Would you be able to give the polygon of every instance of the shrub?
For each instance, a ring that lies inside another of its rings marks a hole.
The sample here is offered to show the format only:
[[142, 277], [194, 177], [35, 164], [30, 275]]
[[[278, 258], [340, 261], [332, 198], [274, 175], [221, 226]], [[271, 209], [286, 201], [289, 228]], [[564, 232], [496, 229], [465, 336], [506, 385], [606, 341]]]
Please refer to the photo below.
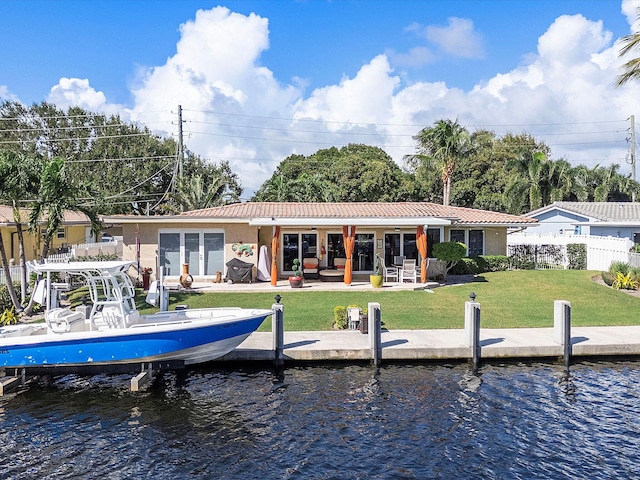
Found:
[[568, 244], [567, 247], [568, 269], [581, 270], [585, 270], [587, 267], [587, 249], [585, 244]]
[[483, 271], [478, 273], [504, 271], [508, 270], [510, 267], [510, 262], [509, 257], [503, 255], [495, 255], [491, 256], [487, 256], [477, 257], [482, 260], [485, 265]]
[[602, 279], [606, 285], [611, 286], [612, 286], [615, 279], [613, 275], [608, 272], [602, 270], [601, 275]]
[[616, 277], [612, 285], [613, 289], [624, 289], [629, 290], [638, 289], [638, 281], [632, 279], [630, 273], [625, 274], [621, 272], [617, 272]]
[[[9, 291], [6, 285], [0, 285], [0, 311], [3, 312], [12, 309], [14, 306], [10, 296]], [[14, 282], [14, 289], [16, 289], [16, 292], [19, 292], [21, 287], [19, 283]]]
[[611, 273], [614, 277], [618, 273], [623, 273], [621, 274], [625, 275], [629, 273], [629, 266], [627, 263], [618, 261], [619, 262], [612, 262], [609, 268], [609, 273]]
[[347, 312], [347, 308], [344, 306], [336, 306], [334, 309], [334, 328], [341, 329], [346, 329], [348, 325]]
[[450, 273], [455, 275], [478, 274], [488, 272], [503, 271], [508, 270], [510, 265], [509, 259], [507, 256], [498, 255], [494, 256], [481, 256], [470, 258], [463, 258], [451, 269]]
[[17, 323], [18, 319], [14, 312], [14, 308], [13, 305], [10, 309], [4, 310], [2, 314], [0, 314], [0, 326], [12, 325]]
[[522, 270], [531, 270], [535, 269], [535, 246], [531, 245], [514, 245], [509, 248], [510, 258], [509, 256], [510, 268]]
[[439, 260], [446, 262], [446, 274], [466, 255], [466, 245], [459, 242], [444, 242], [433, 245], [433, 255]]

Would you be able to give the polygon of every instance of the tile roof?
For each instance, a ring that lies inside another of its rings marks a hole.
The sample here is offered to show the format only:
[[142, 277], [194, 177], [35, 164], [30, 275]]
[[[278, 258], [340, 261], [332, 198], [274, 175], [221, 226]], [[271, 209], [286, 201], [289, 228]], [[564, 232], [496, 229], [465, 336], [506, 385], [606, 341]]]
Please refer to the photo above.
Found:
[[[89, 218], [81, 212], [69, 211], [65, 211], [64, 216], [63, 224], [90, 223]], [[4, 205], [0, 205], [0, 224], [11, 225], [15, 225], [12, 207]], [[20, 210], [22, 222], [26, 224], [29, 218], [29, 209], [23, 208]], [[46, 214], [41, 220], [42, 223], [46, 220]]]
[[328, 203], [278, 202], [246, 202], [181, 213], [180, 217], [192, 217], [218, 219], [231, 218], [239, 219], [268, 218], [357, 218], [440, 218], [455, 220], [457, 224], [491, 225], [507, 225], [536, 224], [537, 220], [522, 216], [518, 216], [495, 212], [461, 207], [447, 206], [426, 202], [381, 203], [377, 202]]
[[585, 216], [595, 220], [606, 222], [640, 222], [640, 203], [636, 202], [571, 202], [559, 201], [530, 213], [528, 215], [533, 215], [551, 210], [555, 207], [561, 209]]

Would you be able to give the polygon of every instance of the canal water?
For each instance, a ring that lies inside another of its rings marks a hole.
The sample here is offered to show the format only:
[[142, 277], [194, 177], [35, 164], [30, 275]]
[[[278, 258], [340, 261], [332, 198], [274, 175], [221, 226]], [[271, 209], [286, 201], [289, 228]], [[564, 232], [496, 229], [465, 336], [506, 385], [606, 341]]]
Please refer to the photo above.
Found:
[[335, 365], [288, 367], [280, 375], [269, 369], [222, 369], [214, 366], [161, 375], [141, 392], [129, 392], [129, 376], [103, 375], [89, 377], [69, 376], [40, 380], [0, 399], [0, 479], [181, 479], [185, 478], [230, 479], [619, 479], [640, 478], [640, 363], [636, 361], [579, 362], [566, 374], [561, 365], [540, 363], [485, 364], [475, 376], [466, 364], [385, 365], [376, 372], [372, 367], [361, 365]]

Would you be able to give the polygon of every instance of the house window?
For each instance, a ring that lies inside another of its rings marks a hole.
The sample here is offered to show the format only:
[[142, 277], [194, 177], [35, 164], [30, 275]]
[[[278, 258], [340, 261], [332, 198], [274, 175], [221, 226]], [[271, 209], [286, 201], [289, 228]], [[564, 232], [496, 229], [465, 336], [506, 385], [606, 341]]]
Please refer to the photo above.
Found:
[[469, 234], [468, 257], [476, 257], [482, 255], [484, 252], [484, 230], [470, 230]]
[[160, 233], [159, 238], [159, 266], [164, 268], [164, 275], [180, 275], [181, 272], [180, 267], [180, 233]]
[[356, 233], [355, 240], [353, 258], [353, 271], [373, 271], [374, 254], [375, 250], [374, 241], [374, 234], [360, 234]]
[[454, 230], [450, 230], [450, 241], [453, 242], [465, 243], [465, 231], [463, 230], [458, 229]]
[[64, 228], [60, 228], [58, 229], [57, 230], [57, 239], [62, 239], [66, 238], [65, 230]]
[[433, 245], [439, 243], [440, 243], [441, 233], [441, 228], [427, 228], [427, 238], [428, 246], [427, 257], [433, 258]]
[[394, 265], [394, 259], [399, 256], [403, 256], [409, 259], [417, 259], [418, 255], [416, 241], [416, 233], [390, 233], [385, 235], [385, 265]]
[[318, 253], [318, 249], [317, 234], [313, 233], [302, 233], [296, 232], [294, 233], [283, 233], [283, 271], [292, 271], [293, 260], [297, 258], [302, 264], [302, 260], [306, 257], [317, 257]]
[[403, 236], [403, 255], [408, 259], [416, 259], [417, 261], [418, 255], [416, 241], [416, 233], [407, 234], [406, 232]]
[[345, 258], [345, 254], [343, 242], [343, 238], [342, 234], [330, 233], [327, 236], [327, 265], [330, 267], [334, 267], [334, 258]]
[[183, 263], [189, 263], [189, 274], [203, 276], [215, 276], [217, 271], [225, 272], [224, 239], [224, 232], [208, 230], [204, 231], [188, 230], [186, 231], [164, 231], [159, 233], [159, 255], [160, 267], [164, 267], [164, 274], [168, 276], [181, 276]]

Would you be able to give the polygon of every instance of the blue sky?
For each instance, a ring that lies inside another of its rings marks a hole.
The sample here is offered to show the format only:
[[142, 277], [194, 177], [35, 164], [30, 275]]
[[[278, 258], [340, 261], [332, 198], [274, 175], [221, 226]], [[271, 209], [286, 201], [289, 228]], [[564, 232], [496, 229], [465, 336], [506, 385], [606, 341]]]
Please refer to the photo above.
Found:
[[411, 134], [441, 118], [456, 118], [469, 129], [490, 128], [499, 133], [528, 131], [549, 143], [554, 157], [592, 166], [619, 163], [626, 172], [627, 118], [639, 114], [640, 86], [612, 87], [619, 69], [616, 40], [629, 32], [639, 0], [429, 0], [239, 1], [217, 2], [183, 0], [135, 1], [72, 1], [0, 0], [0, 98], [29, 104], [46, 100], [64, 107], [77, 104], [96, 112], [120, 113], [125, 119], [144, 123], [154, 130], [175, 135], [176, 106], [183, 105], [188, 148], [213, 161], [228, 160], [250, 193], [269, 177], [280, 160], [292, 153], [310, 154], [321, 148], [355, 142], [381, 146], [401, 165], [403, 154], [412, 153]]

